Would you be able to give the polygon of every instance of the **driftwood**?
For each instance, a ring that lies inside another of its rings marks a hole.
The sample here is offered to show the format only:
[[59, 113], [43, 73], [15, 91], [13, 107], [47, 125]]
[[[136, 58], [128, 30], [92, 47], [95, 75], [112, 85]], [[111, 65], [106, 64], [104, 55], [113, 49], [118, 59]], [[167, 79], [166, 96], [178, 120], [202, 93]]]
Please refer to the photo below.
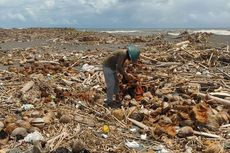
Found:
[[[27, 36], [27, 29], [14, 35], [14, 28], [9, 32], [5, 32], [2, 41], [9, 41], [17, 36], [18, 41], [37, 38], [52, 44], [36, 48], [32, 47], [27, 49], [21, 48], [11, 49], [7, 52], [2, 52], [0, 60], [0, 96], [2, 117], [0, 123], [4, 129], [9, 129], [7, 134], [11, 136], [11, 125], [29, 126], [29, 121], [39, 118], [43, 119], [46, 124], [39, 132], [44, 136], [52, 150], [63, 148], [68, 150], [73, 141], [78, 140], [84, 144], [84, 148], [90, 152], [98, 151], [103, 152], [128, 152], [133, 151], [150, 152], [164, 143], [165, 149], [169, 152], [180, 152], [186, 150], [186, 146], [193, 148], [192, 151], [203, 150], [207, 147], [204, 141], [213, 138], [221, 143], [227, 142], [229, 137], [229, 110], [221, 104], [229, 105], [229, 101], [223, 98], [229, 98], [229, 95], [223, 92], [230, 93], [230, 72], [227, 65], [229, 52], [225, 52], [227, 48], [221, 48], [217, 53], [215, 49], [191, 37], [188, 32], [184, 38], [181, 34], [181, 40], [169, 41], [163, 37], [141, 37], [110, 35], [102, 33], [97, 33], [89, 36], [89, 33], [60, 30], [43, 29], [39, 33], [32, 28]], [[106, 95], [106, 91], [103, 72], [97, 68], [102, 65], [103, 60], [110, 55], [112, 51], [130, 42], [137, 43], [143, 46], [138, 63], [134, 65], [126, 64], [127, 72], [137, 77], [138, 83], [120, 84], [120, 92], [124, 98], [121, 102], [123, 108], [118, 110], [118, 115], [115, 108], [104, 108], [102, 104]], [[189, 141], [184, 141], [184, 137], [174, 137], [178, 125], [182, 128], [186, 126], [192, 127], [196, 130]], [[1, 147], [10, 149], [19, 147], [25, 150], [33, 144], [16, 145], [17, 141], [10, 141]], [[124, 139], [135, 140], [142, 146], [140, 150], [135, 150], [124, 145]], [[27, 111], [17, 111], [25, 102], [32, 103], [35, 108]], [[102, 129], [105, 124], [109, 126], [108, 139], [102, 138]], [[87, 46], [95, 43], [100, 44], [105, 44], [105, 40], [114, 40], [114, 46], [100, 45]], [[134, 133], [129, 130], [130, 124], [142, 128]], [[96, 69], [84, 71], [82, 65], [87, 63]], [[200, 132], [202, 126], [213, 129], [212, 133], [206, 131]], [[63, 47], [58, 47], [49, 40], [47, 40], [51, 37]], [[142, 132], [153, 135], [143, 140], [138, 136], [146, 134]], [[139, 98], [136, 102], [137, 106], [133, 106], [132, 100], [136, 94]], [[198, 95], [186, 93], [187, 89], [194, 89]], [[205, 105], [200, 104], [200, 98], [209, 99]], [[156, 138], [160, 142], [154, 145], [152, 137]], [[215, 103], [219, 102], [221, 106], [215, 105], [211, 106], [212, 99]], [[202, 141], [198, 140], [193, 141], [193, 137], [202, 137]], [[207, 117], [210, 112], [216, 115], [211, 118]], [[65, 124], [69, 131], [62, 131]], [[31, 77], [35, 83], [27, 83]], [[19, 96], [20, 88], [25, 95]], [[66, 123], [60, 122], [64, 115]], [[34, 127], [28, 127], [28, 131], [32, 131]], [[192, 82], [200, 86], [191, 86]], [[19, 68], [16, 60], [21, 62]], [[206, 120], [200, 124], [200, 120]], [[81, 125], [80, 129], [75, 127]], [[45, 151], [42, 146], [40, 150]], [[79, 45], [83, 50], [79, 50]]]
[[191, 93], [196, 94], [201, 97], [203, 98], [207, 98], [206, 97], [210, 99], [215, 101], [224, 105], [230, 106], [230, 101], [225, 99], [219, 98], [211, 95], [198, 92], [199, 93], [193, 93], [195, 92], [191, 90], [187, 90]]
[[22, 94], [23, 94], [33, 87], [35, 83], [33, 82], [35, 81], [30, 81], [26, 83], [20, 91]]
[[227, 76], [228, 79], [230, 79], [230, 75], [222, 70], [218, 68], [216, 69], [221, 72], [226, 76]]
[[208, 137], [213, 138], [222, 138], [220, 136], [213, 134], [203, 132], [195, 131], [194, 131], [192, 132], [196, 135]]
[[214, 93], [209, 93], [210, 95], [215, 96], [228, 97], [230, 97], [230, 94], [225, 92], [212, 92]]
[[149, 130], [149, 127], [142, 123], [133, 119], [129, 118], [127, 119], [132, 122], [132, 123], [145, 130]]
[[42, 61], [37, 61], [34, 63], [42, 63], [55, 64], [60, 65], [60, 63], [56, 61], [46, 61], [40, 60]]
[[222, 125], [221, 128], [226, 128], [230, 127], [230, 124], [225, 124], [227, 125]]

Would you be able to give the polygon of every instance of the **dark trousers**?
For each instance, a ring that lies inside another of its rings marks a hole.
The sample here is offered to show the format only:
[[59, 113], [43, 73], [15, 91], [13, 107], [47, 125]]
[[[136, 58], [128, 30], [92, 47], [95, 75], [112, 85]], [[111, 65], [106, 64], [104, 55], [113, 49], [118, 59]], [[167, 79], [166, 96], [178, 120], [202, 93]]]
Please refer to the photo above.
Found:
[[107, 101], [110, 102], [114, 101], [113, 100], [113, 95], [115, 95], [119, 93], [119, 83], [117, 75], [117, 72], [107, 67], [103, 67], [103, 71], [106, 85], [107, 89], [107, 94], [106, 92], [107, 97]]

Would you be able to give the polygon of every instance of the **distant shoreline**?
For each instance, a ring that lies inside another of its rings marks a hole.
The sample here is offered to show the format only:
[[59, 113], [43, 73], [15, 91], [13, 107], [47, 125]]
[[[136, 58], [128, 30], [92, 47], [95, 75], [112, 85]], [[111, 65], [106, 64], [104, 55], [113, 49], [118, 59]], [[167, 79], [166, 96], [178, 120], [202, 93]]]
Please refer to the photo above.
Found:
[[[125, 28], [127, 29], [118, 28], [120, 29], [110, 28], [98, 28], [92, 29], [64, 28], [60, 28], [55, 28], [16, 28], [6, 29], [0, 28], [0, 34], [5, 32], [9, 30], [10, 31], [25, 31], [29, 30], [36, 31], [36, 29], [46, 33], [46, 31], [49, 32], [53, 30], [58, 31], [60, 30], [59, 34], [61, 34], [63, 30], [71, 30], [84, 33], [86, 32], [92, 33], [90, 32], [95, 33], [99, 32], [100, 33], [99, 37], [105, 35], [129, 36], [137, 36], [137, 37], [141, 36], [146, 37], [144, 36], [159, 35], [164, 35], [164, 36], [167, 40], [168, 41], [179, 41], [181, 40], [177, 39], [178, 35], [184, 31], [188, 31], [189, 33], [198, 32], [210, 32], [215, 33], [217, 34], [212, 34], [208, 40], [208, 45], [212, 46], [213, 47], [224, 47], [228, 45], [230, 45], [230, 28], [228, 29], [213, 29], [209, 28], [205, 29], [178, 29], [174, 28], [170, 29], [166, 29], [162, 28], [163, 29], [151, 28], [138, 29], [130, 28], [132, 29]], [[2, 49], [6, 49], [6, 50], [19, 47], [23, 48], [36, 46], [40, 46], [47, 45], [47, 40], [33, 40], [30, 42], [21, 42], [13, 41], [5, 43], [0, 42], [0, 46]], [[92, 46], [94, 45], [86, 45], [82, 44], [84, 45], [78, 45], [78, 49], [88, 50], [86, 49], [88, 48], [96, 48]], [[75, 46], [71, 47], [67, 46], [67, 48], [72, 48], [72, 49], [76, 48]], [[118, 46], [118, 44], [114, 45], [112, 46]], [[4, 37], [3, 34], [2, 37]]]

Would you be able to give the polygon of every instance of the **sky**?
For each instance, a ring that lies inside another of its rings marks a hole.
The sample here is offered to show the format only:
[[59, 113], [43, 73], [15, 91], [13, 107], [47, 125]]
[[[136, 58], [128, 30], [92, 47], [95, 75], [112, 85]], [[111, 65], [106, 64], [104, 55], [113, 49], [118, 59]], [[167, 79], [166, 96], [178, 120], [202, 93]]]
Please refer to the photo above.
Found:
[[63, 27], [86, 28], [230, 28], [230, 0], [0, 0], [0, 28], [43, 27]]

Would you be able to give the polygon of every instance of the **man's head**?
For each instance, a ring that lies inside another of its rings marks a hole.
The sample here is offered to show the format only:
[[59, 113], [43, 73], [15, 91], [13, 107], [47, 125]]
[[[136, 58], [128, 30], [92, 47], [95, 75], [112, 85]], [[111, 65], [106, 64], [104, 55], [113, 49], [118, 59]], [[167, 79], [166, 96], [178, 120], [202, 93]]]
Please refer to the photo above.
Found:
[[135, 63], [139, 57], [140, 53], [140, 49], [133, 45], [129, 45], [127, 50], [128, 52], [129, 57], [133, 63]]

